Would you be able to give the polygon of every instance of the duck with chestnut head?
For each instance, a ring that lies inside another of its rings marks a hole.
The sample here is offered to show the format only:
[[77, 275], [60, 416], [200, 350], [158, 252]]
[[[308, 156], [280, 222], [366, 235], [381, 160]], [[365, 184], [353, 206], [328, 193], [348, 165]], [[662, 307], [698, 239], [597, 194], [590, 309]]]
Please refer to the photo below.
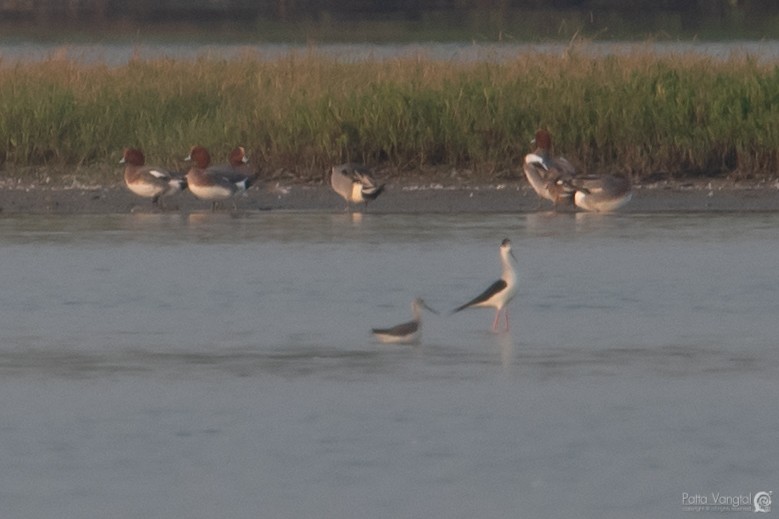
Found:
[[119, 164], [124, 164], [124, 181], [129, 190], [141, 197], [150, 198], [154, 207], [161, 207], [161, 199], [177, 194], [187, 188], [187, 179], [163, 168], [154, 166], [146, 166], [144, 153], [139, 148], [125, 148]]
[[556, 210], [560, 206], [572, 206], [574, 192], [567, 183], [577, 176], [576, 170], [568, 160], [562, 157], [553, 157], [551, 152], [552, 146], [551, 134], [546, 129], [538, 129], [532, 142], [535, 146], [534, 151], [525, 156], [523, 169], [531, 186], [540, 197], [552, 201]]
[[211, 168], [211, 155], [204, 146], [193, 146], [185, 160], [194, 162], [192, 166], [188, 171], [186, 177], [190, 191], [199, 199], [212, 202], [212, 211], [218, 202], [229, 199], [240, 193], [245, 192], [256, 180], [256, 176], [236, 171], [224, 171], [220, 168]]

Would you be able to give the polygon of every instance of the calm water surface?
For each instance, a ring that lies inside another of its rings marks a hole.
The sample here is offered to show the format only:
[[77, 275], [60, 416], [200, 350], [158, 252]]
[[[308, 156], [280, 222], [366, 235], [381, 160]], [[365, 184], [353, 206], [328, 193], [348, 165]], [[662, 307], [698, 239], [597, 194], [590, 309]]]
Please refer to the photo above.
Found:
[[[104, 63], [115, 66], [123, 65], [136, 58], [147, 59], [167, 58], [193, 60], [201, 56], [232, 58], [249, 55], [257, 59], [275, 60], [290, 55], [305, 55], [312, 52], [345, 61], [382, 60], [422, 56], [431, 59], [457, 62], [490, 61], [500, 62], [511, 60], [522, 54], [563, 54], [569, 46], [564, 43], [526, 44], [522, 43], [466, 43], [358, 44], [322, 44], [313, 46], [296, 44], [221, 44], [201, 45], [196, 43], [172, 44], [147, 42], [108, 44], [72, 44], [0, 40], [0, 59], [11, 64], [18, 61], [39, 61], [54, 58], [66, 58], [85, 63]], [[662, 55], [694, 53], [722, 60], [734, 54], [772, 61], [779, 59], [779, 40], [725, 42], [707, 41], [685, 42], [591, 42], [577, 47], [577, 52], [598, 56], [639, 52], [652, 52]]]
[[[452, 215], [360, 215], [305, 213], [263, 213], [235, 217], [224, 214], [24, 217], [0, 218], [1, 298], [0, 327], [0, 504], [5, 518], [179, 518], [248, 517], [343, 518], [669, 517], [682, 515], [682, 494], [743, 494], [777, 490], [776, 434], [779, 412], [774, 402], [779, 384], [779, 250], [779, 215]], [[498, 244], [509, 236], [519, 259], [521, 288], [511, 308], [512, 332], [490, 334], [492, 310], [474, 310], [447, 317], [447, 311], [475, 295], [499, 275]], [[419, 294], [443, 315], [426, 315], [423, 343], [415, 347], [378, 345], [368, 329], [408, 320], [411, 299]]]

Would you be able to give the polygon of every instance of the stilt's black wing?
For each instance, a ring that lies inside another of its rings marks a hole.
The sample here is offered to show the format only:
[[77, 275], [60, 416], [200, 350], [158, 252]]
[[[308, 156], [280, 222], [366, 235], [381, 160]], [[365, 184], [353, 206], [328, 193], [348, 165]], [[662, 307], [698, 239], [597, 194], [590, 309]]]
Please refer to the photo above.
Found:
[[394, 326], [390, 328], [382, 329], [372, 329], [372, 333], [397, 336], [404, 336], [408, 335], [417, 331], [419, 327], [419, 323], [415, 321], [412, 321], [405, 323]]
[[464, 309], [486, 301], [499, 292], [507, 287], [507, 282], [502, 279], [495, 282], [482, 293], [467, 303], [453, 310], [452, 313], [458, 312]]

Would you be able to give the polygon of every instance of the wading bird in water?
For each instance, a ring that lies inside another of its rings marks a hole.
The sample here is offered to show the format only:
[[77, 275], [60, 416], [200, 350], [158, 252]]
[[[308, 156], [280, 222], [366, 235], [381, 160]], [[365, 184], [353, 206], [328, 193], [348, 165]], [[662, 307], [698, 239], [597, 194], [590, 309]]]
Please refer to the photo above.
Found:
[[427, 305], [423, 299], [419, 298], [415, 298], [412, 302], [412, 310], [413, 318], [411, 321], [388, 328], [381, 329], [377, 328], [372, 329], [372, 333], [377, 340], [383, 343], [414, 344], [418, 342], [421, 336], [421, 312], [423, 308], [437, 315], [437, 312]]
[[502, 274], [500, 279], [496, 281], [483, 292], [468, 302], [452, 311], [452, 314], [468, 308], [489, 307], [495, 308], [496, 312], [492, 327], [492, 331], [497, 331], [501, 310], [504, 314], [505, 324], [505, 331], [509, 331], [508, 305], [515, 296], [517, 289], [518, 277], [514, 265], [516, 259], [511, 250], [511, 241], [507, 238], [502, 241], [499, 251], [502, 267]]

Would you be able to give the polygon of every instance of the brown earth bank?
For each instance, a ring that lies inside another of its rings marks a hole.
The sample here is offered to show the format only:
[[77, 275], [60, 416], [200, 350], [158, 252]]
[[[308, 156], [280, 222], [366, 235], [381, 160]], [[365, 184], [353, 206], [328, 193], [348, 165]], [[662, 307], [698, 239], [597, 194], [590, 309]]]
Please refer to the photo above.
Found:
[[[520, 213], [552, 210], [551, 203], [538, 197], [524, 180], [513, 180], [491, 185], [396, 183], [387, 184], [385, 192], [368, 206], [367, 212], [381, 214], [404, 213]], [[618, 212], [627, 213], [702, 212], [779, 212], [779, 180], [767, 182], [699, 181], [665, 181], [635, 185], [633, 200]], [[85, 185], [77, 183], [55, 186], [6, 182], [0, 185], [0, 215], [34, 214], [117, 214], [155, 211], [150, 201], [131, 194], [122, 184], [104, 185]], [[246, 194], [224, 204], [223, 211], [305, 211], [336, 212], [345, 211], [345, 202], [322, 183], [284, 184], [280, 182], [264, 182], [252, 187]], [[210, 203], [196, 199], [188, 191], [164, 200], [166, 212], [211, 211]], [[360, 204], [355, 210], [365, 210]]]

